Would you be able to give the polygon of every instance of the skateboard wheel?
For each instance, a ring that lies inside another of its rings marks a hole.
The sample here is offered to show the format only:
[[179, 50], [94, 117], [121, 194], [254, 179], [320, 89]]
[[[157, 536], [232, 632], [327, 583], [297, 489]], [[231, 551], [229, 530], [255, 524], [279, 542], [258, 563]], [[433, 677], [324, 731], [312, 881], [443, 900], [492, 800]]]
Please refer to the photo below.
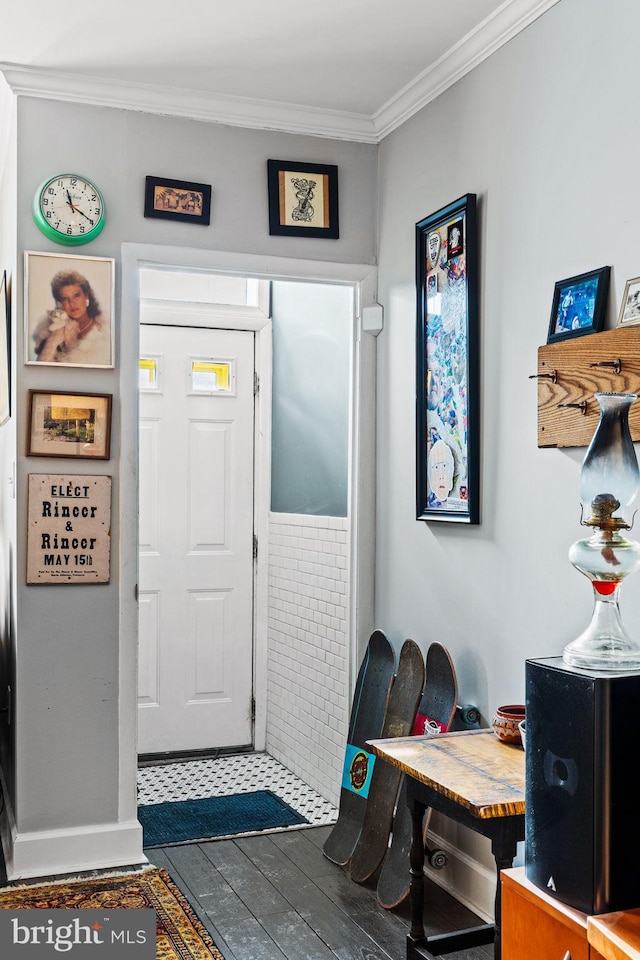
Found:
[[462, 723], [468, 726], [473, 726], [480, 723], [480, 711], [475, 705], [469, 704], [465, 705], [458, 705], [456, 709]]
[[447, 865], [448, 861], [447, 855], [445, 851], [440, 849], [428, 850], [428, 861], [430, 866], [435, 869], [441, 869]]

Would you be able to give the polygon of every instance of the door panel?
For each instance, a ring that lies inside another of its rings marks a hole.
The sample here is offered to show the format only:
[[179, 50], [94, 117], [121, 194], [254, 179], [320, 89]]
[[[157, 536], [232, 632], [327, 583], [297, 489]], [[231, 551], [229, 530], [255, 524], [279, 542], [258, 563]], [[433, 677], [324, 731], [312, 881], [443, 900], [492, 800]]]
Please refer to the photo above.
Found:
[[158, 386], [140, 391], [140, 525], [139, 712], [138, 752], [161, 753], [252, 744], [253, 584], [253, 402], [254, 336], [252, 332], [141, 325], [141, 357], [156, 359]]

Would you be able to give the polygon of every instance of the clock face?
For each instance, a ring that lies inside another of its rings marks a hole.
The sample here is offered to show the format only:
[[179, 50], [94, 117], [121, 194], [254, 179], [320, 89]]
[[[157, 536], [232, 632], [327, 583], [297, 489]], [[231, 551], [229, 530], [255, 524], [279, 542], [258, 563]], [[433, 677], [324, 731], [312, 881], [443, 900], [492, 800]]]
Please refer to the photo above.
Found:
[[86, 243], [94, 239], [101, 231], [105, 222], [105, 206], [103, 198], [95, 184], [80, 175], [62, 174], [45, 181], [36, 191], [33, 202], [33, 214], [36, 224], [45, 235], [56, 242], [68, 245], [77, 245]]

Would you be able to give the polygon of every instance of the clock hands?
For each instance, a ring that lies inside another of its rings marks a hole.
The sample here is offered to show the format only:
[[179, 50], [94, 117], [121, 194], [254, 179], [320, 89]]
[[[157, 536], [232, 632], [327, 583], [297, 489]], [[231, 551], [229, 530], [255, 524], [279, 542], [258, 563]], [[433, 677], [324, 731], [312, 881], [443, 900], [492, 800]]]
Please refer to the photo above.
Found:
[[75, 213], [77, 213], [84, 217], [93, 225], [95, 221], [82, 211], [78, 206], [74, 204], [70, 193], [68, 189], [66, 190], [67, 200], [67, 204], [71, 209]]
[[93, 224], [94, 220], [92, 219], [81, 210], [77, 207], [75, 207], [74, 210], [79, 213]]

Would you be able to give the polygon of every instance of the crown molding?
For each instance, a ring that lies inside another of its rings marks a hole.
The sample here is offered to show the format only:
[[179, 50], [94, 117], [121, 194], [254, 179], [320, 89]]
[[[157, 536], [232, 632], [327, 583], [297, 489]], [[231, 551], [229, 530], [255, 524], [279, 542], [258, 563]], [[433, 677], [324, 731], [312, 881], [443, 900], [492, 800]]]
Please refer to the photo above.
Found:
[[10, 63], [0, 63], [0, 69], [14, 94], [39, 98], [118, 108], [249, 128], [376, 144], [469, 72], [560, 0], [506, 0], [493, 14], [456, 44], [437, 61], [407, 85], [371, 116], [336, 110], [326, 110], [286, 103], [204, 93], [200, 91], [86, 76]]
[[363, 115], [264, 100], [209, 94], [199, 91], [79, 75], [9, 63], [0, 63], [0, 68], [14, 94], [32, 97], [124, 109], [256, 129], [266, 129], [310, 136], [375, 143], [377, 139], [371, 118]]
[[506, 0], [493, 14], [451, 48], [439, 59], [407, 85], [377, 111], [372, 118], [378, 142], [467, 74], [556, 4], [560, 0]]

